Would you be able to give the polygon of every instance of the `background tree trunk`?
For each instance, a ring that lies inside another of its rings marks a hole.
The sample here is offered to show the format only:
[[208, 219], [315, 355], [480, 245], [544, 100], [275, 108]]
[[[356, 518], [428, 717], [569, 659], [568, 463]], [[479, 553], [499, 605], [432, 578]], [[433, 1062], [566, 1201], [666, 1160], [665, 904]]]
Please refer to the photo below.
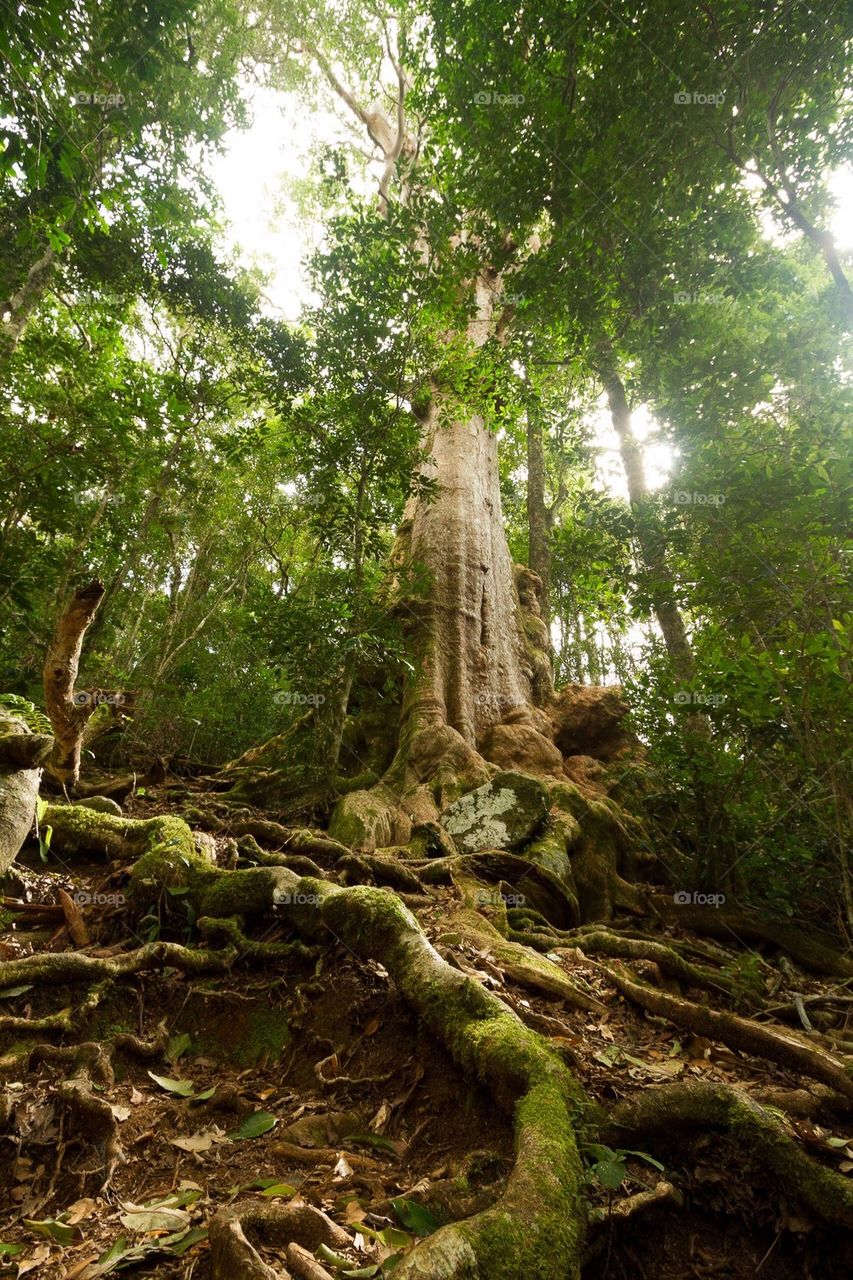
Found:
[[602, 374], [613, 426], [617, 434], [627, 482], [630, 503], [643, 562], [651, 580], [651, 595], [674, 676], [678, 683], [690, 683], [695, 673], [693, 655], [683, 618], [676, 602], [675, 583], [666, 558], [665, 548], [660, 530], [656, 529], [647, 507], [648, 492], [641, 453], [631, 425], [631, 413], [624, 386], [613, 365], [603, 365]]
[[541, 583], [538, 595], [542, 620], [550, 634], [551, 522], [551, 515], [545, 499], [545, 466], [544, 443], [541, 419], [533, 406], [529, 404], [527, 414], [527, 508], [528, 530], [528, 562], [531, 569], [538, 577]]
[[48, 649], [44, 667], [45, 706], [56, 738], [47, 766], [49, 775], [64, 787], [76, 784], [79, 775], [81, 750], [85, 725], [95, 708], [95, 702], [92, 696], [75, 694], [75, 687], [84, 636], [103, 598], [104, 586], [96, 580], [75, 592], [59, 620], [55, 636]]

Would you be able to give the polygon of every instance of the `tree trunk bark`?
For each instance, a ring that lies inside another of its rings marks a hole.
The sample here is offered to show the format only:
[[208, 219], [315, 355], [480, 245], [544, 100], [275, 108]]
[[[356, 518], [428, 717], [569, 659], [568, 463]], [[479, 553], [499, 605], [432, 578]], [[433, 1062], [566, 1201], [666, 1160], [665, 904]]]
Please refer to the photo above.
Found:
[[541, 585], [537, 592], [540, 606], [540, 616], [550, 633], [551, 520], [545, 497], [545, 463], [543, 434], [541, 420], [530, 405], [527, 414], [527, 484], [528, 556], [529, 567], [539, 578]]
[[643, 561], [651, 579], [651, 595], [674, 675], [678, 683], [689, 683], [695, 675], [695, 665], [684, 621], [675, 599], [675, 584], [667, 562], [661, 532], [654, 527], [646, 505], [648, 493], [641, 453], [631, 425], [631, 414], [623, 384], [613, 365], [605, 365], [601, 371], [613, 425], [618, 437], [628, 488], [630, 502]]
[[403, 717], [419, 726], [449, 724], [473, 747], [488, 728], [502, 718], [510, 708], [530, 701], [532, 672], [526, 667], [519, 605], [503, 522], [499, 486], [497, 440], [480, 415], [446, 424], [442, 421], [440, 394], [431, 403], [424, 427], [424, 442], [429, 458], [421, 470], [439, 485], [434, 501], [413, 500], [407, 508], [398, 540], [397, 559], [414, 568], [422, 565], [430, 579], [421, 595], [405, 603], [421, 669], [404, 702]]
[[20, 287], [0, 308], [0, 356], [7, 357], [13, 353], [24, 331], [30, 315], [46, 292], [50, 276], [54, 268], [55, 256], [54, 251], [49, 245], [40, 257], [33, 263]]
[[95, 707], [95, 700], [88, 695], [75, 695], [75, 687], [84, 636], [101, 602], [104, 592], [103, 584], [96, 580], [75, 592], [59, 620], [55, 636], [48, 649], [44, 667], [45, 706], [56, 737], [47, 768], [52, 778], [63, 786], [75, 785], [78, 779], [84, 728]]
[[34, 819], [41, 775], [41, 767], [52, 747], [52, 740], [48, 735], [32, 734], [22, 719], [0, 707], [0, 875], [5, 874], [14, 861], [28, 834]]

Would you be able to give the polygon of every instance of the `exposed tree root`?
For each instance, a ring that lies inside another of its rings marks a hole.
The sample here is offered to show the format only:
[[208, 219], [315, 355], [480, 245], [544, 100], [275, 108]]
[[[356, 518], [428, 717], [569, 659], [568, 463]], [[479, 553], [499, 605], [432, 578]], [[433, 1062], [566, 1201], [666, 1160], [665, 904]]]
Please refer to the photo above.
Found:
[[253, 864], [265, 866], [285, 866], [301, 875], [311, 875], [321, 879], [325, 877], [325, 872], [314, 860], [302, 854], [287, 854], [279, 852], [270, 852], [261, 848], [253, 835], [240, 836], [236, 843], [239, 855]]
[[[56, 1013], [34, 1018], [11, 1015], [3, 1015], [0, 1019], [0, 1031], [17, 1031], [26, 1035], [34, 1033], [53, 1034], [57, 1033], [64, 1034], [81, 1033], [84, 1029], [88, 1019], [104, 998], [109, 986], [109, 982], [103, 981], [92, 986], [81, 1003], [76, 1008], [70, 1006]], [[42, 960], [54, 957], [42, 956], [30, 958]], [[2, 975], [2, 966], [0, 966], [0, 985], [4, 985]]]
[[[97, 1169], [92, 1171], [98, 1175], [100, 1191], [109, 1186], [117, 1164], [122, 1157], [118, 1134], [118, 1126], [109, 1103], [93, 1091], [113, 1085], [114, 1077], [110, 1050], [99, 1042], [86, 1042], [77, 1045], [60, 1047], [44, 1045], [36, 1047], [29, 1056], [30, 1068], [41, 1062], [52, 1064], [72, 1063], [74, 1069], [71, 1076], [56, 1086], [56, 1094], [65, 1103], [73, 1123], [87, 1144], [93, 1144], [98, 1154], [99, 1164]], [[51, 1182], [57, 1181], [61, 1153]]]
[[[743, 985], [732, 975], [730, 954], [710, 944], [653, 940], [633, 928], [579, 925], [574, 891], [556, 875], [521, 856], [499, 852], [404, 859], [392, 846], [355, 854], [332, 838], [252, 819], [220, 825], [240, 838], [240, 851], [258, 865], [234, 868], [237, 851], [232, 840], [229, 868], [216, 864], [213, 840], [199, 841], [181, 819], [157, 818], [142, 822], [56, 805], [48, 813], [58, 848], [90, 854], [94, 849], [131, 863], [129, 893], [134, 909], [168, 908], [166, 889], [182, 888], [181, 902], [191, 902], [206, 949], [158, 941], [119, 955], [42, 954], [0, 964], [0, 988], [30, 982], [89, 985], [86, 1002], [98, 1001], [115, 980], [137, 973], [171, 967], [190, 975], [228, 972], [237, 960], [312, 960], [331, 936], [360, 960], [379, 962], [404, 997], [465, 1071], [476, 1076], [515, 1120], [516, 1164], [495, 1203], [420, 1240], [394, 1272], [402, 1280], [575, 1280], [598, 1240], [585, 1253], [585, 1180], [575, 1135], [588, 1136], [595, 1117], [570, 1069], [569, 1028], [535, 1010], [519, 1015], [466, 970], [466, 951], [442, 959], [398, 894], [433, 904], [423, 885], [452, 884], [463, 900], [447, 902], [439, 924], [442, 947], [464, 944], [477, 950], [474, 965], [584, 1011], [602, 1012], [605, 1006], [575, 984], [549, 953], [568, 946], [578, 966], [604, 973], [621, 993], [644, 1010], [741, 1051], [767, 1058], [825, 1085], [814, 1106], [839, 1107], [853, 1096], [853, 1070], [813, 1040], [648, 987], [618, 961], [644, 960], [688, 987], [738, 997]], [[806, 1156], [771, 1115], [745, 1095], [717, 1085], [675, 1085], [616, 1108], [602, 1132], [606, 1139], [668, 1127], [721, 1128], [759, 1154], [785, 1187], [828, 1223], [852, 1225], [851, 1191], [844, 1181]], [[351, 1235], [308, 1207], [251, 1203], [218, 1212], [210, 1224], [210, 1280], [273, 1280], [324, 1273], [308, 1249], [349, 1250]], [[78, 1072], [57, 1088], [70, 1114], [95, 1135], [107, 1182], [120, 1156], [113, 1112], [92, 1088], [112, 1065], [89, 1045], [77, 1050], [41, 1048], [42, 1061], [78, 1063]], [[603, 1242], [605, 1225], [680, 1198], [671, 1183], [661, 1183], [591, 1218]], [[302, 934], [306, 941], [254, 941], [245, 930], [245, 918], [273, 914]], [[269, 1153], [315, 1166], [338, 1160], [341, 1151], [272, 1143]], [[14, 1029], [71, 1030], [83, 1020], [79, 1008], [39, 1020], [0, 1019]], [[266, 1264], [255, 1242], [286, 1248], [289, 1272]], [[337, 875], [391, 884], [399, 891], [334, 883]], [[366, 1156], [346, 1154], [351, 1165], [368, 1173], [383, 1166]], [[800, 1089], [790, 1111], [814, 1112], [810, 1096]], [[161, 1042], [118, 1044], [140, 1053]], [[318, 1074], [322, 1083], [333, 1086], [349, 1079]], [[275, 853], [259, 848], [258, 839], [280, 846]], [[583, 957], [614, 956], [611, 966]], [[688, 924], [680, 907], [673, 923]], [[538, 1032], [559, 1037], [553, 1046]]]
[[655, 895], [647, 897], [647, 902], [659, 918], [671, 924], [728, 941], [747, 939], [766, 942], [786, 953], [799, 964], [812, 972], [842, 977], [853, 977], [853, 960], [830, 947], [818, 942], [787, 922], [768, 920], [757, 914], [735, 908], [713, 909], [699, 905], [678, 905], [669, 897]]
[[417, 874], [399, 859], [384, 857], [377, 854], [362, 854], [348, 853], [337, 860], [336, 868], [343, 873], [344, 883], [374, 883], [381, 886], [388, 886], [410, 893], [423, 892], [423, 886]]
[[772, 1115], [746, 1095], [725, 1085], [698, 1081], [686, 1083], [680, 1082], [647, 1089], [636, 1099], [617, 1105], [610, 1113], [607, 1138], [616, 1142], [658, 1135], [664, 1137], [679, 1129], [691, 1132], [708, 1127], [721, 1128], [775, 1174], [787, 1194], [798, 1199], [823, 1221], [853, 1229], [853, 1183], [809, 1158], [785, 1132]]
[[139, 972], [172, 968], [191, 974], [227, 972], [238, 956], [237, 948], [232, 946], [216, 951], [193, 949], [174, 943], [158, 941], [114, 957], [101, 958], [71, 952], [40, 954], [0, 963], [0, 988], [38, 982], [50, 986], [80, 983], [90, 984], [90, 989], [80, 1004], [39, 1018], [30, 1018], [7, 1015], [0, 1017], [0, 1030], [45, 1034], [82, 1032], [91, 1014], [104, 998], [114, 981]]
[[559, 930], [577, 923], [577, 899], [573, 892], [558, 876], [523, 857], [501, 851], [490, 851], [481, 853], [414, 861], [410, 864], [424, 883], [457, 883], [459, 875], [472, 876], [489, 884], [504, 880], [518, 888], [524, 897], [540, 910], [550, 924]]
[[639, 1212], [664, 1202], [670, 1202], [681, 1208], [683, 1197], [676, 1187], [666, 1181], [660, 1181], [651, 1189], [628, 1196], [614, 1203], [609, 1209], [597, 1208], [590, 1212], [590, 1223], [602, 1225], [613, 1220], [625, 1221]]
[[189, 948], [173, 942], [156, 941], [113, 957], [95, 957], [71, 952], [34, 955], [0, 963], [0, 988], [31, 982], [41, 982], [48, 985], [83, 982], [88, 983], [119, 978], [147, 970], [177, 969], [189, 974], [196, 974], [227, 971], [234, 962], [235, 949], [214, 951]]
[[210, 1280], [282, 1280], [287, 1274], [267, 1266], [247, 1237], [247, 1232], [258, 1235], [264, 1242], [282, 1247], [295, 1243], [314, 1252], [321, 1244], [333, 1249], [352, 1247], [352, 1238], [323, 1212], [302, 1201], [295, 1201], [283, 1206], [274, 1206], [253, 1201], [222, 1210], [211, 1219], [209, 1226], [210, 1252]]
[[40, 1062], [53, 1063], [71, 1063], [77, 1070], [84, 1068], [94, 1084], [109, 1088], [114, 1082], [114, 1073], [109, 1048], [101, 1043], [93, 1042], [83, 1042], [76, 1045], [66, 1046], [38, 1045], [29, 1054], [29, 1068], [37, 1066]]
[[[308, 936], [329, 930], [360, 958], [380, 960], [404, 995], [462, 1066], [478, 1075], [505, 1107], [515, 1111], [518, 1160], [496, 1205], [469, 1220], [445, 1227], [423, 1241], [397, 1271], [401, 1280], [515, 1277], [522, 1273], [534, 1280], [550, 1280], [556, 1271], [570, 1276], [577, 1272], [584, 1233], [584, 1206], [581, 1165], [572, 1132], [583, 1110], [583, 1095], [561, 1059], [494, 995], [446, 963], [429, 944], [411, 913], [388, 891], [363, 887], [343, 889], [311, 878], [301, 879], [284, 867], [249, 872], [221, 872], [222, 898], [238, 909], [249, 900], [259, 910], [264, 893], [267, 907], [287, 906], [289, 918]], [[159, 870], [167, 876], [182, 852], [161, 849]], [[210, 895], [209, 884], [202, 891], [205, 901]]]
[[293, 1143], [278, 1141], [270, 1146], [270, 1153], [295, 1163], [315, 1166], [327, 1163], [334, 1164], [342, 1154], [353, 1169], [364, 1171], [375, 1171], [381, 1169], [381, 1164], [373, 1158], [357, 1152], [351, 1152], [342, 1147], [334, 1148], [318, 1147], [304, 1148]]
[[593, 930], [585, 933], [575, 944], [587, 955], [604, 954], [616, 958], [653, 961], [665, 973], [692, 987], [733, 995], [735, 983], [723, 973], [690, 963], [672, 947], [653, 941], [643, 941], [614, 934], [607, 930]]
[[601, 1013], [605, 1008], [591, 995], [582, 991], [570, 980], [559, 966], [507, 937], [500, 930], [500, 923], [505, 924], [505, 911], [497, 898], [497, 920], [494, 924], [482, 914], [483, 899], [491, 897], [482, 883], [457, 869], [453, 882], [463, 895], [466, 906], [449, 912], [440, 938], [445, 944], [454, 940], [467, 942], [479, 950], [488, 950], [493, 956], [498, 967], [507, 978], [541, 994], [566, 1001], [571, 1007]]
[[796, 1032], [775, 1030], [757, 1022], [726, 1012], [719, 1011], [658, 990], [630, 978], [623, 971], [601, 966], [624, 996], [649, 1012], [663, 1017], [698, 1034], [722, 1042], [731, 1048], [765, 1058], [826, 1084], [847, 1098], [853, 1098], [853, 1070], [839, 1059], [804, 1040]]
[[247, 937], [234, 919], [202, 917], [196, 922], [196, 927], [202, 936], [210, 940], [223, 940], [244, 959], [291, 959], [296, 958], [304, 960], [316, 959], [322, 953], [322, 948], [308, 945], [300, 941], [284, 942], [273, 942], [257, 941]]

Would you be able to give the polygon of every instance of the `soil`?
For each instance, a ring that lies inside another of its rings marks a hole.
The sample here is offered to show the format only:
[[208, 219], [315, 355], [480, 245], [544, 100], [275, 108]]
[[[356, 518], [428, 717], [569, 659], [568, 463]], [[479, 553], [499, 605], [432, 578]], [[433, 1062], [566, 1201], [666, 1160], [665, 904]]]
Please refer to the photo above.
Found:
[[[401, 1000], [380, 964], [363, 964], [335, 944], [315, 958], [238, 962], [229, 974], [188, 978], [170, 970], [121, 980], [94, 1013], [79, 1039], [103, 1045], [126, 1033], [161, 1046], [148, 1057], [122, 1047], [113, 1051], [114, 1082], [91, 1087], [114, 1110], [121, 1153], [110, 1187], [102, 1189], [102, 1139], [57, 1096], [57, 1085], [72, 1076], [73, 1063], [41, 1061], [27, 1070], [25, 1051], [39, 1041], [63, 1043], [62, 1037], [4, 1032], [0, 1041], [0, 1076], [14, 1102], [14, 1121], [0, 1140], [0, 1241], [24, 1250], [0, 1261], [0, 1275], [88, 1280], [121, 1236], [152, 1247], [127, 1274], [205, 1280], [209, 1247], [203, 1228], [217, 1209], [250, 1195], [284, 1202], [296, 1193], [352, 1231], [404, 1226], [390, 1200], [401, 1195], [428, 1209], [439, 1222], [468, 1215], [494, 1200], [513, 1161], [512, 1122], [474, 1078], [465, 1075]], [[720, 1133], [660, 1134], [649, 1152], [625, 1155], [627, 1177], [616, 1191], [590, 1180], [590, 1203], [606, 1210], [616, 1199], [652, 1188], [663, 1176], [678, 1188], [684, 1204], [663, 1203], [622, 1223], [613, 1218], [593, 1239], [583, 1275], [590, 1280], [673, 1280], [701, 1277], [833, 1280], [853, 1273], [851, 1241], [792, 1204], [769, 1172]], [[591, 1015], [503, 979], [484, 948], [454, 946], [454, 962], [497, 991], [533, 1027], [552, 1037], [588, 1092], [607, 1110], [656, 1083], [695, 1079], [735, 1084], [747, 1090], [814, 1088], [795, 1073], [690, 1034], [637, 1009], [616, 991], [598, 962], [575, 951], [557, 953], [568, 975], [605, 1008]], [[55, 905], [59, 887], [81, 899], [90, 956], [130, 949], [151, 937], [157, 921], [130, 922], [121, 894], [126, 869], [103, 862], [69, 865], [29, 848], [3, 889], [7, 902]], [[0, 959], [72, 948], [61, 912], [9, 911], [0, 913]], [[120, 1223], [128, 1208], [165, 1200], [200, 1232], [184, 1253], [155, 1252], [158, 1232], [134, 1234]], [[850, 1121], [839, 1114], [835, 1123], [790, 1119], [791, 1130], [817, 1160], [849, 1174]], [[72, 1003], [80, 989], [37, 986], [18, 993], [0, 992], [0, 1013], [35, 1019]], [[437, 940], [453, 889], [430, 887], [431, 902], [415, 910], [428, 937]], [[254, 1137], [235, 1137], [245, 1120], [260, 1111], [274, 1117], [274, 1126]], [[134, 799], [133, 817], [164, 811], [166, 793]], [[275, 919], [254, 929], [255, 940], [286, 941], [292, 935]], [[67, 1241], [29, 1225], [63, 1216]], [[833, 983], [799, 975], [801, 993], [819, 992]], [[352, 1261], [371, 1261], [372, 1237], [364, 1233]], [[196, 1101], [172, 1092], [152, 1075], [204, 1096]], [[260, 1247], [269, 1265], [283, 1267], [282, 1252]], [[653, 967], [637, 962], [634, 973], [649, 976]], [[660, 927], [660, 937], [685, 936]]]

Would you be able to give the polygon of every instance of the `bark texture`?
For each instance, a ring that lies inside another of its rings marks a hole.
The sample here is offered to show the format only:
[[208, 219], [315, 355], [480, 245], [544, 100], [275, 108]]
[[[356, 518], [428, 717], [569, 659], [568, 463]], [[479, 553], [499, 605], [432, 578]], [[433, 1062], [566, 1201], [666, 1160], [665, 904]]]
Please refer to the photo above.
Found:
[[[396, 550], [397, 563], [424, 567], [429, 580], [417, 599], [404, 602], [422, 669], [404, 701], [403, 720], [417, 729], [439, 724], [451, 726], [471, 746], [512, 708], [530, 702], [534, 672], [526, 650], [523, 623], [502, 516], [499, 482], [497, 439], [480, 413], [458, 421], [448, 413], [441, 389], [436, 387], [424, 421], [423, 444], [427, 458], [421, 472], [437, 484], [437, 494], [431, 502], [414, 496], [405, 512]], [[481, 347], [489, 336], [499, 279], [491, 273], [476, 282], [477, 313], [468, 326], [467, 339], [474, 347]]]
[[33, 823], [41, 773], [39, 766], [45, 758], [53, 741], [45, 735], [31, 734], [26, 724], [20, 719], [0, 708], [0, 874], [5, 873], [13, 862], [21, 848]]
[[12, 294], [0, 308], [0, 356], [11, 356], [23, 334], [30, 316], [46, 292], [55, 263], [55, 251], [49, 245], [40, 257], [32, 264], [19, 288]]
[[75, 695], [75, 687], [84, 636], [104, 596], [104, 586], [97, 579], [75, 592], [60, 618], [56, 633], [47, 653], [44, 670], [45, 706], [56, 737], [47, 768], [51, 776], [64, 786], [76, 784], [79, 774], [81, 750], [85, 725], [95, 708], [95, 700], [89, 695]]
[[551, 528], [552, 519], [545, 497], [545, 461], [542, 422], [531, 405], [527, 414], [527, 472], [528, 561], [530, 569], [537, 575], [540, 584], [537, 591], [541, 618], [547, 630], [550, 626]]

